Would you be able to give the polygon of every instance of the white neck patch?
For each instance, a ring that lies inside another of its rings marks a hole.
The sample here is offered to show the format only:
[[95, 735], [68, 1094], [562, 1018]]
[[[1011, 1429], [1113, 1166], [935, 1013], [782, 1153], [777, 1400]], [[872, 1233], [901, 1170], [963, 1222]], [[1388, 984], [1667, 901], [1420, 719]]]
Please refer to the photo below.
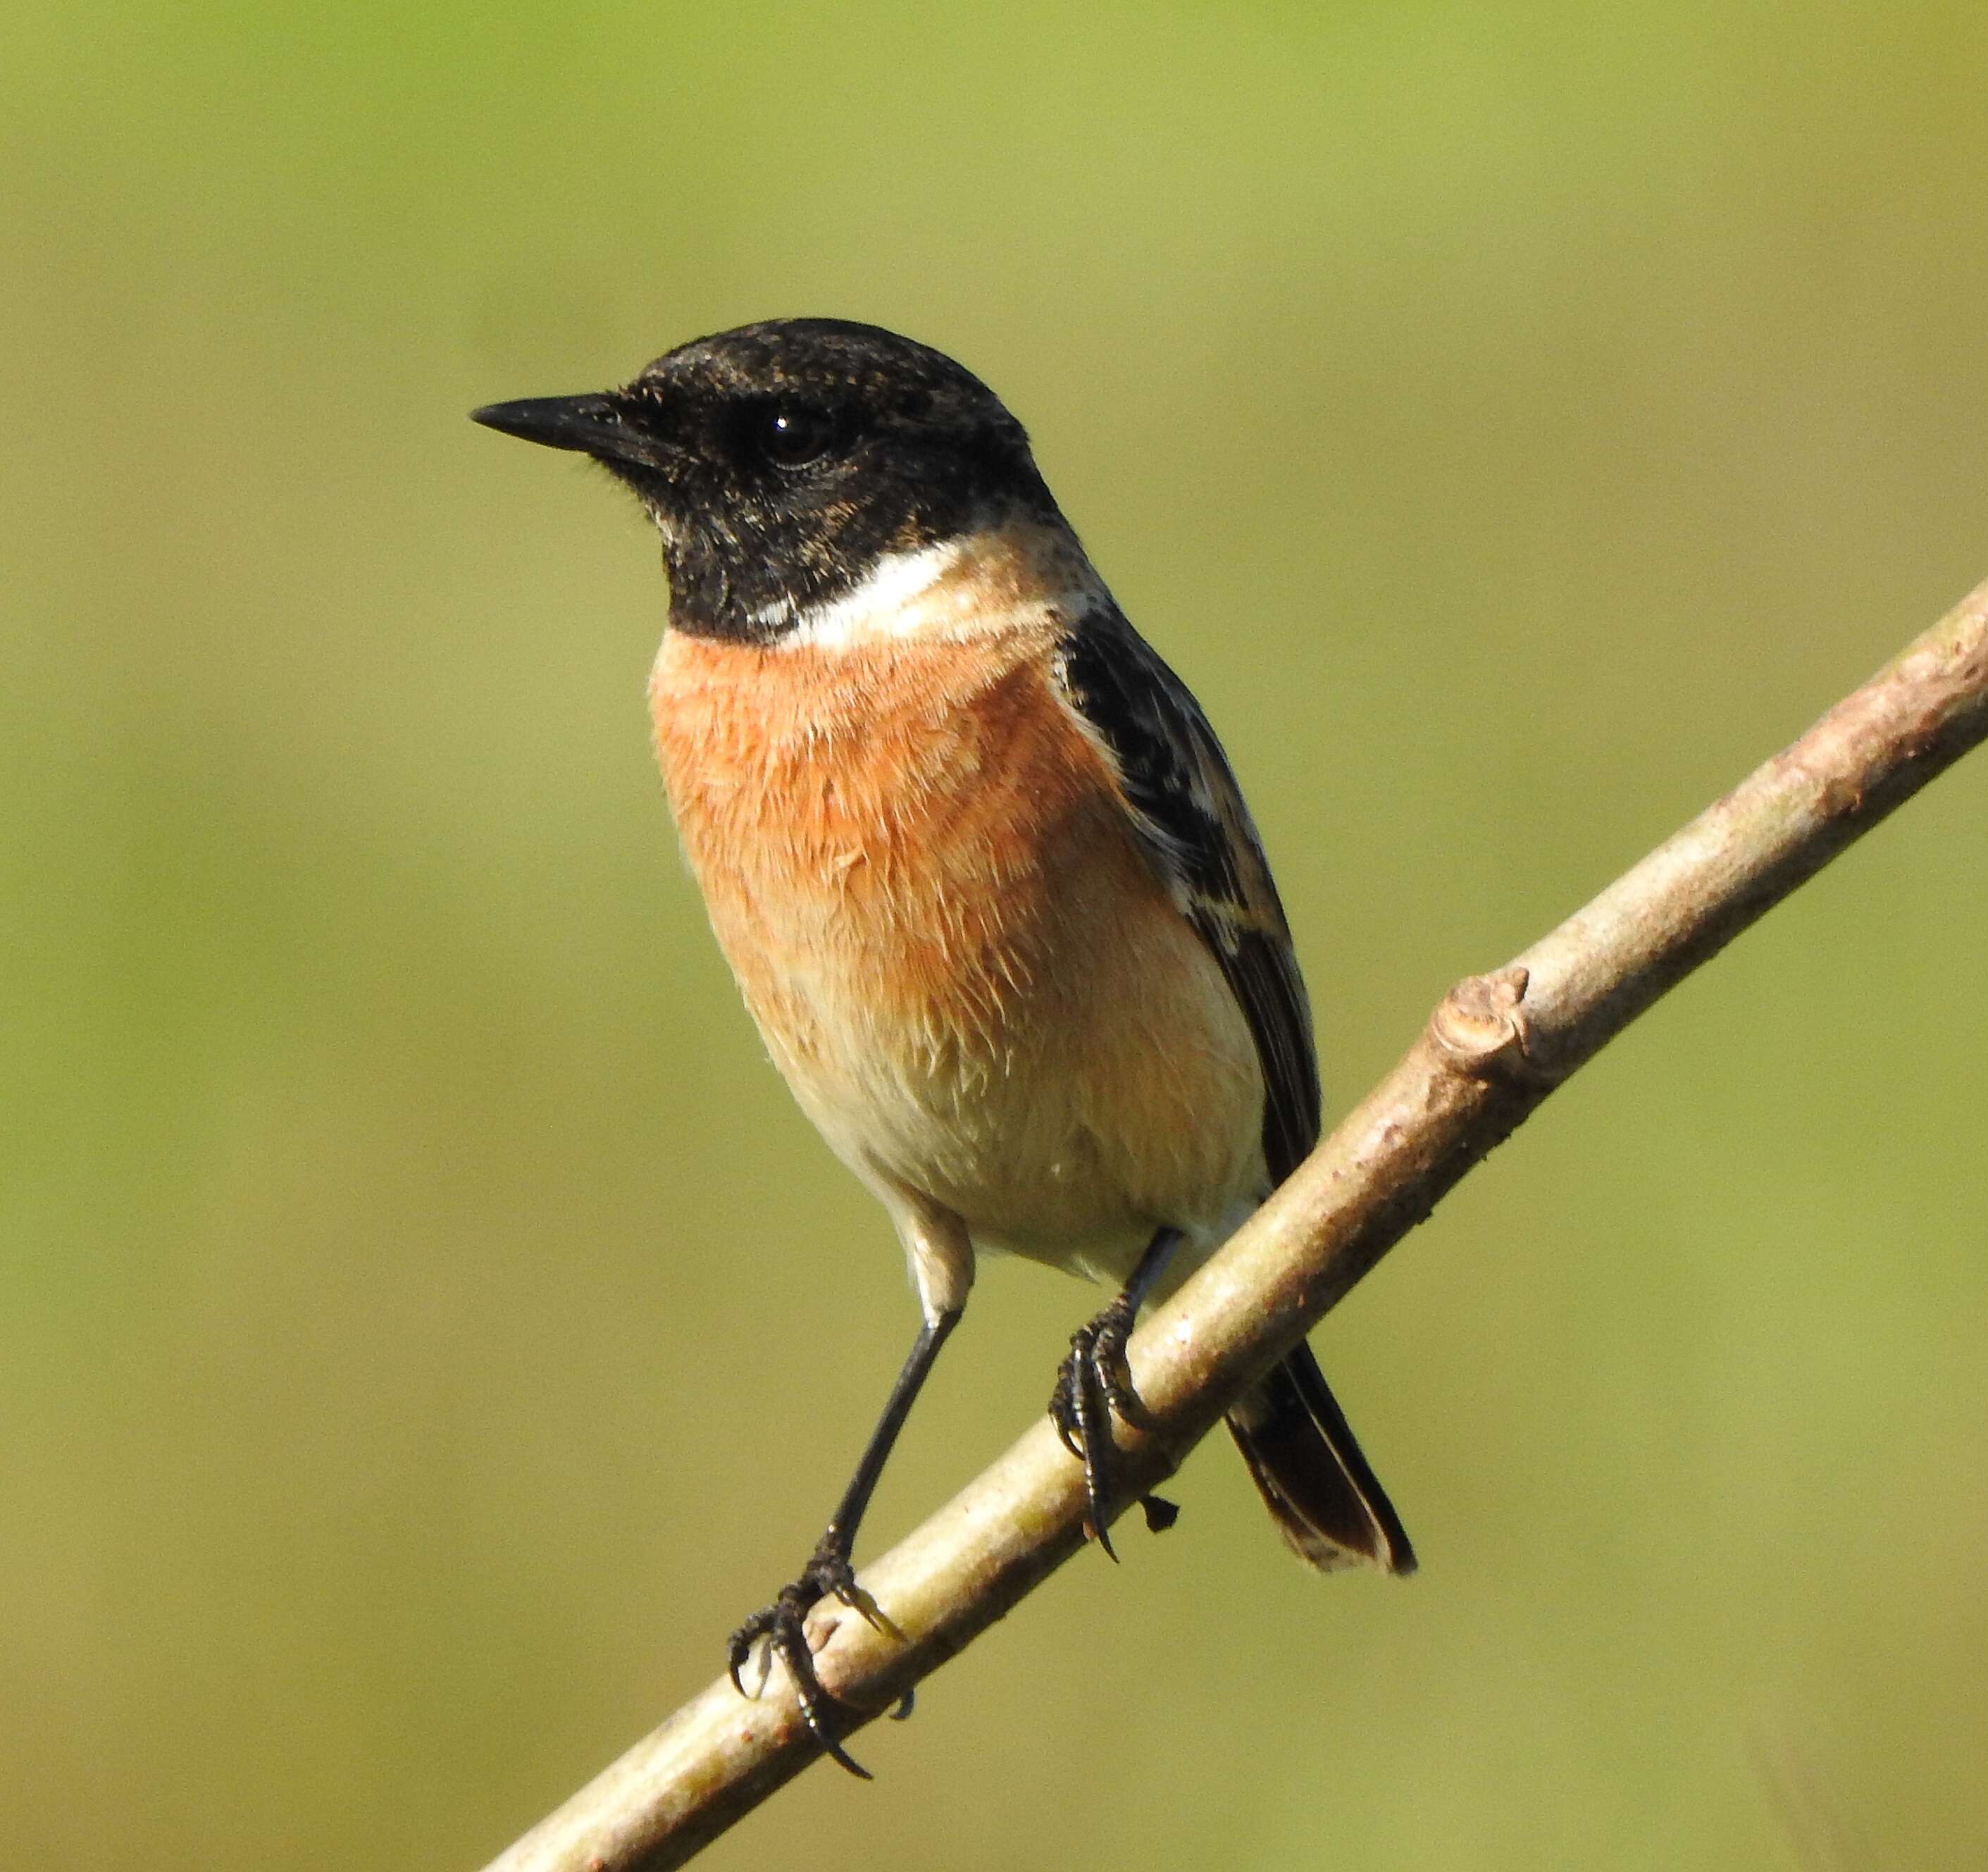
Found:
[[[773, 647], [827, 650], [905, 641], [956, 642], [1009, 629], [1023, 618], [1056, 611], [1073, 613], [1104, 593], [1097, 576], [1068, 535], [1018, 536], [996, 525], [922, 549], [885, 555], [858, 587], [831, 601], [796, 612], [789, 607], [769, 608], [756, 621], [773, 629]], [[975, 560], [984, 561], [989, 577], [976, 577]]]
[[799, 611], [770, 608], [756, 620], [768, 625], [793, 621], [775, 640], [776, 645], [836, 649], [863, 641], [927, 635], [969, 635], [974, 624], [963, 593], [953, 594], [950, 604], [935, 589], [964, 556], [958, 541], [949, 541], [925, 548], [884, 556], [862, 583], [837, 599]]

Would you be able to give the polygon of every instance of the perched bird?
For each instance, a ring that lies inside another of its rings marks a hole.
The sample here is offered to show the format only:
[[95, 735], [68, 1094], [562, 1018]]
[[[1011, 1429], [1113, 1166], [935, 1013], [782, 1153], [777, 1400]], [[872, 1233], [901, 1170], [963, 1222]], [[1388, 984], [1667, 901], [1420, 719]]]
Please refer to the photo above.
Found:
[[[989, 389], [948, 356], [880, 328], [822, 318], [759, 323], [685, 344], [610, 392], [490, 405], [475, 419], [510, 435], [591, 455], [632, 490], [661, 531], [671, 604], [649, 690], [657, 752], [682, 842], [720, 943], [775, 1062], [826, 1141], [889, 1213], [908, 1256], [923, 1320], [849, 1488], [801, 1574], [732, 1640], [732, 1676], [763, 1640], [787, 1661], [810, 1726], [845, 1767], [834, 1706], [814, 1674], [802, 1620], [827, 1594], [857, 1604], [851, 1543], [894, 1440], [967, 1298], [979, 1251], [1004, 1251], [1122, 1287], [1070, 1345], [1050, 1407], [1066, 1444], [1084, 1462], [1097, 1540], [1115, 1504], [1111, 1418], [1137, 1413], [1123, 1349], [1139, 1305], [1179, 1282], [1301, 1161], [1318, 1138], [1321, 1102], [1308, 1007], [1280, 902], [1238, 786], [1202, 709], [1122, 615], [1039, 474], [1023, 429]], [[1301, 1345], [1229, 1415], [1229, 1426], [1283, 1537], [1313, 1566], [1412, 1570], [1411, 1545], [1307, 1349]]]

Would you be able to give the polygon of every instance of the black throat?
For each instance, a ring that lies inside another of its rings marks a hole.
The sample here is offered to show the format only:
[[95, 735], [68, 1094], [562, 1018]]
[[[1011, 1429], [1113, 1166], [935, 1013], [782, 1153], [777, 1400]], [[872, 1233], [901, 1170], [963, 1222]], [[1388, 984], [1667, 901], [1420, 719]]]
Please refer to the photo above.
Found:
[[825, 525], [812, 513], [755, 514], [750, 526], [739, 526], [735, 513], [721, 507], [686, 516], [660, 512], [645, 499], [661, 531], [672, 627], [695, 635], [771, 643], [797, 627], [806, 616], [850, 595], [869, 581], [887, 561], [1013, 523], [1033, 520], [1062, 524], [1060, 514], [1045, 489], [1018, 489], [1009, 472], [982, 479], [911, 471], [833, 513]]

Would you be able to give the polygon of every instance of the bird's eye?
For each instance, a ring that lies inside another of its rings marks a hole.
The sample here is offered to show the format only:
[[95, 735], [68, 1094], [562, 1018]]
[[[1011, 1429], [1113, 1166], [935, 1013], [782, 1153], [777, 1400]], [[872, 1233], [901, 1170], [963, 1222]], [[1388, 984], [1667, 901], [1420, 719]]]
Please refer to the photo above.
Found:
[[837, 425], [830, 413], [803, 405], [783, 403], [773, 405], [760, 416], [755, 439], [759, 452], [774, 466], [785, 469], [799, 469], [820, 460], [837, 439]]

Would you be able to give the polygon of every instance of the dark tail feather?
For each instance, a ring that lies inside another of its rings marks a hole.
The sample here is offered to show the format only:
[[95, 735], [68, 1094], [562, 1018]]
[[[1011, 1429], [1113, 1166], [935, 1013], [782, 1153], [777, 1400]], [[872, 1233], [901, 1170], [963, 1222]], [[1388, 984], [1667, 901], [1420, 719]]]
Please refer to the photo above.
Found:
[[1366, 1461], [1309, 1348], [1302, 1344], [1229, 1415], [1227, 1423], [1275, 1521], [1289, 1544], [1307, 1562], [1324, 1571], [1362, 1563], [1403, 1576], [1415, 1570], [1416, 1558], [1400, 1519]]

